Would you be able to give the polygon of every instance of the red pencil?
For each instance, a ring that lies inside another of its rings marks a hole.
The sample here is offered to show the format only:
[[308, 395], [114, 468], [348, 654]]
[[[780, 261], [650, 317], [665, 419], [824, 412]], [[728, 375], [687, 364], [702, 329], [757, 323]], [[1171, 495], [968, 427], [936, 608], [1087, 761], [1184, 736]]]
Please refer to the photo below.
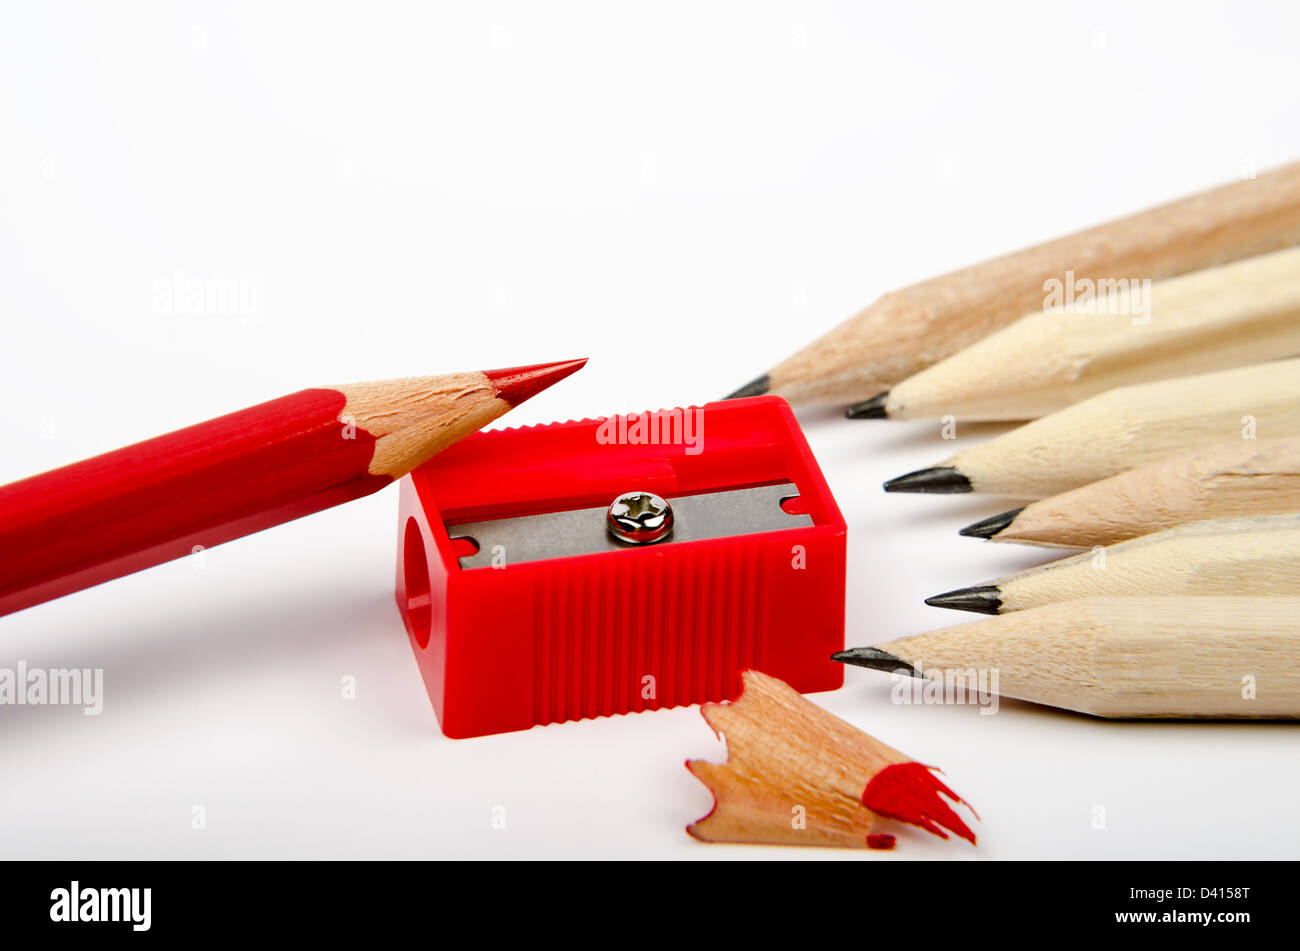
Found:
[[0, 616], [375, 492], [585, 364], [585, 359], [533, 366], [308, 389], [71, 465], [0, 487]]

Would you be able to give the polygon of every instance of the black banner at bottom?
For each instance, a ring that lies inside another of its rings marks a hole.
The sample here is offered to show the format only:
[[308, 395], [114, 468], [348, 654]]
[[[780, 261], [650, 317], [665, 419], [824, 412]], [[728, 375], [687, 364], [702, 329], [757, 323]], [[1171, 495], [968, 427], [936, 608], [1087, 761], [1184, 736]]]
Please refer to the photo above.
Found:
[[682, 926], [703, 921], [737, 936], [790, 924], [806, 937], [840, 926], [874, 939], [895, 934], [953, 940], [1027, 933], [1087, 936], [1131, 934], [1180, 942], [1196, 934], [1229, 941], [1291, 928], [1296, 912], [1293, 863], [1199, 862], [858, 862], [780, 861], [671, 863], [667, 862], [42, 862], [8, 863], [0, 904], [7, 935], [37, 932], [76, 939], [254, 936], [273, 932], [329, 942], [410, 928], [434, 940], [500, 940], [515, 931], [534, 940], [563, 937], [566, 930], [589, 934], [599, 921], [609, 943], [688, 937]]

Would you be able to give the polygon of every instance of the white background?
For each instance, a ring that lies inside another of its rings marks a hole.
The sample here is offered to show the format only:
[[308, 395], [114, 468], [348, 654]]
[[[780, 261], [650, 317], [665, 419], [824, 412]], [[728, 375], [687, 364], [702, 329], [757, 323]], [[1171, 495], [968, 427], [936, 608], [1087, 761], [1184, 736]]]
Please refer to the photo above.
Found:
[[[0, 481], [8, 481], [306, 386], [590, 356], [587, 369], [508, 416], [506, 425], [703, 402], [726, 393], [889, 289], [1300, 157], [1300, 24], [1293, 4], [1088, 3], [1069, 4], [164, 4], [5, 3], [0, 18], [0, 385], [5, 420]], [[0, 665], [103, 667], [107, 703], [98, 719], [64, 707], [0, 707], [0, 855], [7, 857], [402, 856], [843, 857], [874, 861], [935, 857], [1295, 857], [1300, 851], [1300, 759], [1291, 725], [1108, 723], [1007, 702], [995, 717], [968, 707], [896, 706], [887, 676], [850, 669], [846, 688], [814, 699], [885, 741], [943, 769], [981, 814], [979, 849], [906, 830], [892, 855], [698, 845], [682, 831], [711, 801], [681, 761], [723, 752], [695, 708], [583, 722], [455, 743], [440, 735], [392, 600], [397, 496], [392, 489], [352, 504], [0, 620]], [[869, 643], [970, 618], [923, 606], [922, 597], [1036, 563], [1042, 554], [956, 537], [958, 526], [1011, 506], [1005, 498], [884, 496], [880, 481], [949, 454], [935, 426], [858, 422], [806, 411], [804, 426], [849, 523], [848, 643]], [[189, 312], [166, 299], [188, 280], [243, 289], [241, 313]], [[341, 699], [343, 677], [356, 677], [357, 699]]]

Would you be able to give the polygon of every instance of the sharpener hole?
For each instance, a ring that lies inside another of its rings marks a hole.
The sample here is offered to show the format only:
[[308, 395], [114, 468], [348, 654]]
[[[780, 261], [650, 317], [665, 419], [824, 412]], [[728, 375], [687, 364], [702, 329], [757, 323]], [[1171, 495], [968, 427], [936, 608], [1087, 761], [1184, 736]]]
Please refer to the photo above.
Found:
[[403, 544], [403, 570], [408, 618], [411, 633], [420, 649], [426, 649], [430, 640], [432, 615], [431, 586], [425, 544], [416, 519], [410, 516], [405, 526]]

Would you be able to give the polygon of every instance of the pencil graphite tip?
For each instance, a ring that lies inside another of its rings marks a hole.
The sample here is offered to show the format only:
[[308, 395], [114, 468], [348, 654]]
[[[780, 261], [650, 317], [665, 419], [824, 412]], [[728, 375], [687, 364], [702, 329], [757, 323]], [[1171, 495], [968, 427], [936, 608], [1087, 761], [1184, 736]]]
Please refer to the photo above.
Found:
[[884, 391], [869, 399], [861, 402], [850, 407], [845, 414], [848, 419], [888, 419], [887, 406], [889, 391]]
[[586, 358], [542, 364], [482, 371], [497, 389], [497, 397], [514, 407], [582, 368], [588, 362]]
[[973, 491], [970, 479], [951, 466], [938, 466], [908, 473], [885, 482], [883, 487], [886, 492], [904, 492], [944, 494], [967, 493]]
[[931, 606], [961, 610], [993, 615], [999, 614], [1002, 604], [1000, 589], [995, 585], [981, 585], [958, 589], [933, 596], [925, 599], [925, 603]]
[[1024, 506], [1001, 513], [973, 523], [959, 530], [959, 535], [986, 539], [991, 539], [1009, 526], [1024, 509]]
[[765, 374], [756, 378], [728, 395], [724, 399], [734, 399], [764, 395], [770, 388], [770, 376]]
[[875, 647], [859, 647], [833, 653], [830, 659], [843, 663], [891, 673], [902, 672], [914, 677], [922, 676], [911, 664], [893, 654]]

